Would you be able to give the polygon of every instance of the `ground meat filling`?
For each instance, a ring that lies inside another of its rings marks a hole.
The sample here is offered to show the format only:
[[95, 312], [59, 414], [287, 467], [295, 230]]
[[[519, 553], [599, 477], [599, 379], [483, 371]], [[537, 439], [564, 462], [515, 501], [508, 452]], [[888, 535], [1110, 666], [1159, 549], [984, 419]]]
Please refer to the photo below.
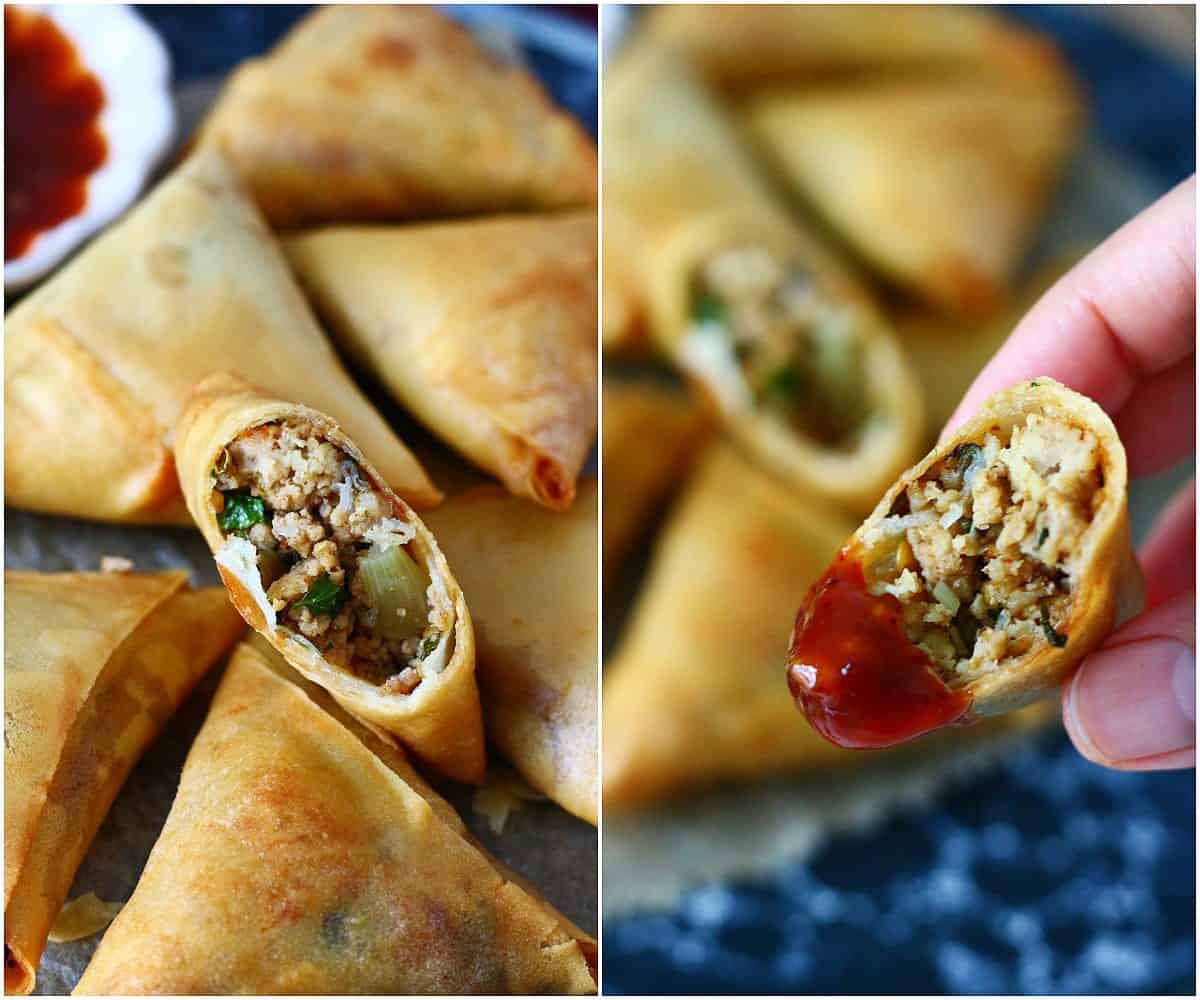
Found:
[[[280, 422], [257, 427], [240, 436], [221, 453], [214, 468], [213, 506], [224, 534], [245, 537], [255, 546], [263, 588], [281, 623], [303, 636], [329, 661], [393, 693], [407, 694], [415, 689], [430, 666], [426, 661], [452, 625], [433, 585], [418, 567], [407, 547], [415, 532], [411, 524], [393, 517], [390, 502], [366, 480], [356, 462], [305, 422]], [[425, 593], [408, 593], [409, 601], [399, 606], [385, 598], [389, 591], [376, 585], [379, 574], [362, 571], [376, 567], [386, 553], [385, 566], [399, 560], [402, 569], [411, 568], [407, 582], [418, 580]], [[413, 619], [401, 628], [381, 628], [380, 615], [412, 614]]]
[[950, 686], [962, 685], [1043, 644], [1064, 647], [1070, 639], [1066, 625], [1072, 603], [1076, 562], [1104, 493], [1101, 449], [1092, 432], [1033, 413], [1006, 438], [997, 427], [979, 441], [963, 444], [898, 496], [888, 517], [863, 534], [864, 572], [871, 592], [893, 594], [902, 605], [908, 639], [925, 650]]
[[859, 337], [853, 310], [824, 298], [805, 269], [785, 264], [764, 248], [742, 247], [715, 254], [697, 274], [692, 293], [692, 341], [699, 354], [721, 352], [739, 378], [741, 400], [827, 448], [853, 448], [868, 410]]

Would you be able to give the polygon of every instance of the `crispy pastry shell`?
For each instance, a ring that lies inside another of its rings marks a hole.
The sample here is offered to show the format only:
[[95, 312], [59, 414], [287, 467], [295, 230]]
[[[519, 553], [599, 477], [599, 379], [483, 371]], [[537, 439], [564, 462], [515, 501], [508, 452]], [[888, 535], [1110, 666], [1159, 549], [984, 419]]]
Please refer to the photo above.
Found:
[[189, 591], [185, 572], [145, 574], [7, 572], [5, 582], [5, 994], [27, 994], [33, 990], [35, 971], [52, 924], [65, 901], [78, 866], [128, 773], [196, 682], [245, 629], [221, 587]]
[[429, 520], [470, 598], [477, 639], [477, 670], [487, 735], [529, 784], [587, 822], [597, 823], [599, 759], [597, 539], [598, 495], [596, 480], [586, 480], [570, 513], [552, 513], [495, 488], [481, 487], [447, 501]]
[[596, 154], [592, 142], [572, 117], [554, 106], [535, 79], [524, 69], [501, 61], [480, 48], [468, 31], [432, 8], [415, 5], [334, 5], [312, 12], [266, 57], [245, 62], [234, 72], [200, 134], [200, 142], [223, 147], [247, 182], [268, 220], [277, 228], [317, 223], [477, 214], [501, 210], [572, 207], [596, 201]]
[[595, 943], [475, 845], [452, 809], [418, 776], [395, 745], [383, 742], [343, 713], [319, 688], [305, 683], [257, 636], [238, 647], [184, 767], [176, 800], [130, 900], [110, 927], [78, 985], [76, 994], [352, 994], [595, 993]]
[[[270, 642], [299, 672], [331, 693], [352, 714], [401, 740], [419, 757], [449, 777], [471, 782], [481, 780], [484, 766], [483, 732], [474, 673], [474, 633], [465, 598], [431, 532], [402, 500], [394, 494], [380, 473], [332, 418], [312, 409], [266, 396], [231, 376], [217, 375], [198, 386], [181, 418], [176, 432], [178, 473], [188, 508], [214, 555], [232, 601], [247, 622]], [[443, 670], [427, 675], [410, 694], [391, 694], [327, 661], [304, 637], [274, 624], [275, 615], [262, 588], [257, 567], [252, 560], [237, 560], [234, 545], [222, 534], [212, 502], [214, 464], [222, 451], [241, 434], [255, 427], [281, 420], [302, 420], [316, 427], [320, 436], [347, 454], [358, 464], [364, 477], [392, 503], [392, 516], [413, 525], [416, 534], [410, 545], [419, 564], [441, 585], [454, 616], [453, 649]]]
[[173, 430], [191, 386], [213, 371], [227, 371], [334, 415], [376, 458], [390, 485], [412, 503], [425, 508], [441, 498], [413, 456], [355, 387], [309, 310], [275, 242], [229, 165], [217, 154], [205, 150], [186, 160], [125, 216], [10, 312], [5, 321], [5, 495], [7, 503], [47, 513], [119, 522], [188, 522], [171, 457]]
[[562, 215], [512, 217], [418, 227], [351, 227], [320, 230], [291, 239], [286, 244], [293, 266], [342, 345], [432, 431], [480, 467], [494, 474], [511, 492], [560, 511], [571, 507], [576, 479], [597, 431], [596, 291], [597, 237], [594, 211]]

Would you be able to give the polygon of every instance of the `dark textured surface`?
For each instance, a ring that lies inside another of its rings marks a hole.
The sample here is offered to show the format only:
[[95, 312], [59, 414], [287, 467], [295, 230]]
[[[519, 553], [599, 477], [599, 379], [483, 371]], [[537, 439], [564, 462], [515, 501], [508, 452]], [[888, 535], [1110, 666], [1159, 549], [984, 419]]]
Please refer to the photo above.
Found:
[[[604, 985], [607, 993], [705, 993], [898, 994], [957, 993], [1195, 993], [1195, 776], [1193, 771], [1150, 774], [1111, 773], [1080, 758], [1061, 731], [1043, 736], [996, 768], [955, 786], [928, 808], [904, 811], [868, 832], [836, 835], [806, 860], [786, 864], [772, 877], [708, 884], [686, 894], [672, 909], [604, 921]], [[1056, 38], [1088, 92], [1093, 141], [1126, 157], [1154, 194], [1163, 192], [1195, 170], [1195, 77], [1099, 22], [1066, 8], [1013, 7], [1014, 15]], [[1187, 473], [1178, 470], [1151, 486], [1157, 504]]]

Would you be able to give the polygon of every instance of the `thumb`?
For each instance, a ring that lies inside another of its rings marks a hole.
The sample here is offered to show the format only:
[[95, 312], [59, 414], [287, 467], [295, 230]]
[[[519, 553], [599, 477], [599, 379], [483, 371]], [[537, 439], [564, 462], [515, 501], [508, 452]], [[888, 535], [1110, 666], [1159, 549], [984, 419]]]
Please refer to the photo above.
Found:
[[1064, 723], [1077, 749], [1092, 761], [1109, 767], [1132, 770], [1153, 770], [1194, 766], [1196, 729], [1195, 594], [1193, 590], [1165, 602], [1113, 632], [1102, 648], [1086, 658], [1063, 692]]

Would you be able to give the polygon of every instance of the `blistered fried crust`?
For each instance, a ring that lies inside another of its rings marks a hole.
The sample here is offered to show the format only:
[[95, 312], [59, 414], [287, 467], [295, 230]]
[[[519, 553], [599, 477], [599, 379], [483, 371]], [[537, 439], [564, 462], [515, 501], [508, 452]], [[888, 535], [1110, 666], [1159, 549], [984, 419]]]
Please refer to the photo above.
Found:
[[185, 574], [178, 571], [152, 574], [8, 572], [5, 581], [5, 993], [30, 993], [35, 972], [51, 926], [69, 891], [77, 867], [131, 768], [196, 682], [245, 629], [221, 587], [188, 591]]
[[500, 61], [477, 45], [468, 31], [432, 8], [415, 5], [336, 5], [309, 14], [267, 57], [246, 62], [234, 73], [200, 133], [200, 142], [224, 149], [247, 182], [268, 220], [275, 226], [484, 213], [507, 209], [566, 208], [596, 201], [596, 153], [591, 141], [572, 117], [556, 107], [526, 69]]
[[373, 995], [595, 993], [594, 942], [476, 846], [453, 813], [394, 747], [386, 747], [322, 701], [322, 694], [297, 685], [275, 652], [247, 642], [236, 651], [182, 772], [178, 794], [133, 895], [106, 934], [75, 992], [81, 994], [369, 994]]

